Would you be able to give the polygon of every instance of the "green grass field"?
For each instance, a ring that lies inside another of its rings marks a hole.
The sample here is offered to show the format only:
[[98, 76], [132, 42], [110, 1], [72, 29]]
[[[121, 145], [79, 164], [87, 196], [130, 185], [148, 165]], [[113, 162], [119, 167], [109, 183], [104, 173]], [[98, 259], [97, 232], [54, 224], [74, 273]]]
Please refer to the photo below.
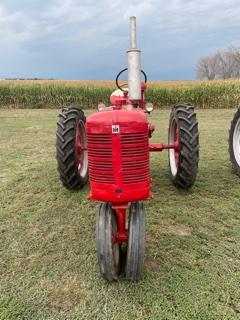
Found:
[[[151, 155], [154, 201], [146, 202], [147, 218], [147, 234], [144, 279], [138, 283], [129, 283], [122, 277], [118, 282], [109, 284], [100, 278], [95, 249], [95, 213], [99, 204], [87, 201], [88, 187], [79, 192], [70, 192], [61, 187], [56, 169], [55, 152], [55, 132], [58, 110], [1, 110], [0, 117], [0, 273], [0, 320], [37, 319], [88, 319], [191, 319], [209, 320], [214, 319], [240, 319], [240, 179], [232, 173], [228, 157], [228, 131], [233, 110], [199, 110], [198, 114], [201, 146], [199, 172], [195, 186], [188, 192], [176, 190], [169, 180], [167, 153]], [[169, 110], [155, 111], [151, 118], [153, 123], [158, 127], [153, 141], [166, 141]]]

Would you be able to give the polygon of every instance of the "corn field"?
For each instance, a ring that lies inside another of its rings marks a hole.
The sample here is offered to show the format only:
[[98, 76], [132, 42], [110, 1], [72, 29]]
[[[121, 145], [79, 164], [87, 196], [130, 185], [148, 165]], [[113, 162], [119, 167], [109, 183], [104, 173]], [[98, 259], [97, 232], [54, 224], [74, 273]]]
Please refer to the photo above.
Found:
[[[86, 81], [40, 80], [0, 80], [0, 108], [58, 108], [69, 104], [80, 106], [86, 109], [95, 109], [99, 102], [109, 105], [109, 97], [112, 91], [116, 89], [114, 81]], [[146, 93], [146, 100], [154, 103], [155, 107], [160, 108], [166, 108], [178, 102], [183, 102], [190, 103], [199, 108], [235, 108], [240, 102], [240, 80], [215, 80], [213, 81], [155, 81], [149, 82], [148, 89]]]

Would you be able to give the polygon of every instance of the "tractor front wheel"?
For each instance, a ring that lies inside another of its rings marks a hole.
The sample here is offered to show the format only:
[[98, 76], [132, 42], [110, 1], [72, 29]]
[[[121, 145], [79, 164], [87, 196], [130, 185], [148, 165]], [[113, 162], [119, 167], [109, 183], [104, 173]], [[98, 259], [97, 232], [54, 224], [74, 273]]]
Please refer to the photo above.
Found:
[[232, 167], [235, 173], [239, 176], [240, 176], [240, 107], [239, 107], [234, 115], [229, 132], [229, 153], [231, 164], [232, 162]]
[[145, 210], [143, 202], [136, 202], [131, 204], [129, 211], [128, 239], [127, 253], [126, 262], [126, 278], [130, 280], [135, 281], [141, 279], [143, 272], [144, 263], [145, 241]]
[[171, 179], [176, 186], [180, 188], [187, 189], [191, 187], [194, 183], [196, 178], [198, 168], [199, 154], [199, 139], [198, 124], [195, 112], [193, 106], [186, 104], [180, 104], [174, 106], [171, 113], [170, 117], [169, 128], [169, 145], [173, 145], [175, 147], [169, 150], [169, 162]]
[[117, 221], [116, 216], [114, 211], [111, 207], [111, 203], [102, 203], [97, 213], [96, 228], [96, 240], [98, 261], [100, 272], [103, 278], [109, 281], [117, 280], [120, 270], [120, 246], [118, 243], [114, 243], [114, 237], [117, 232]]
[[57, 124], [56, 141], [56, 157], [58, 165], [58, 169], [62, 183], [68, 189], [79, 189], [83, 187], [86, 183], [88, 179], [88, 166], [87, 143], [86, 138], [85, 123], [86, 119], [82, 110], [74, 107], [69, 107], [63, 109], [59, 116], [59, 120]]

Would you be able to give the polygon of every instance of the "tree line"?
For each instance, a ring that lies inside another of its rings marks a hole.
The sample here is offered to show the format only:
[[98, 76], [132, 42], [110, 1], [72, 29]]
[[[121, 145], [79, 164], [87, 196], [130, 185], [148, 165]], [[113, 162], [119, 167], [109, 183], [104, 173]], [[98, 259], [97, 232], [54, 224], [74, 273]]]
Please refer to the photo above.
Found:
[[240, 78], [240, 48], [232, 47], [225, 51], [219, 51], [209, 56], [203, 57], [198, 60], [197, 67], [197, 79], [205, 79], [209, 80], [220, 79], [236, 78]]

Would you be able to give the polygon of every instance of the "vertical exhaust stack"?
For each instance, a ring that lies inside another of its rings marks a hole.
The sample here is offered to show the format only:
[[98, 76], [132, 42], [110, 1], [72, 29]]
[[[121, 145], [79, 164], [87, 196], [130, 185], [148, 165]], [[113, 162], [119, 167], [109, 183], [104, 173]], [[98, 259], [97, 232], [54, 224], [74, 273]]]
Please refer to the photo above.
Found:
[[129, 99], [132, 100], [134, 105], [137, 105], [138, 103], [141, 99], [141, 63], [140, 58], [141, 50], [137, 48], [136, 37], [136, 17], [132, 16], [131, 18], [130, 16], [130, 47], [128, 51], [127, 50], [128, 56], [128, 81]]

